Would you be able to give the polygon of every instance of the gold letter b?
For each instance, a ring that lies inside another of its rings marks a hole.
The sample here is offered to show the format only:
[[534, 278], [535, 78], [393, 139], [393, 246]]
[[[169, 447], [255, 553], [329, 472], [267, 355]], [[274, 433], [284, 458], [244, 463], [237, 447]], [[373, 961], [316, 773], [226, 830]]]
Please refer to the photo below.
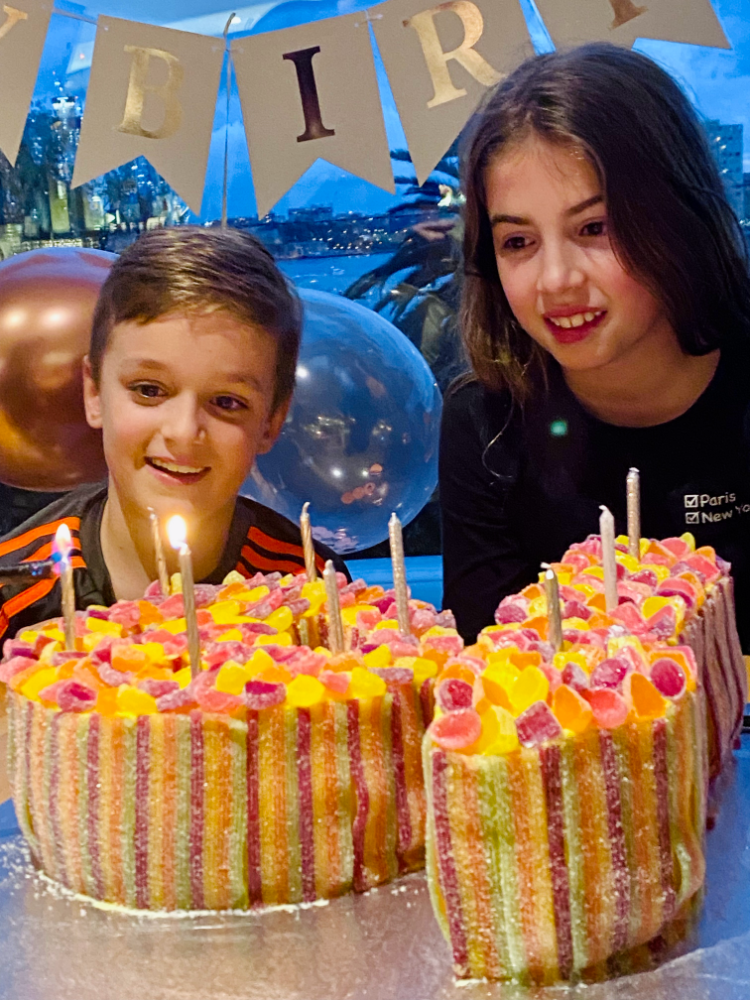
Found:
[[[123, 118], [116, 130], [126, 133], [154, 139], [168, 138], [178, 131], [182, 122], [182, 107], [176, 95], [183, 82], [184, 70], [179, 60], [174, 55], [164, 50], [137, 46], [125, 45], [125, 52], [133, 54], [128, 90]], [[144, 128], [142, 120], [145, 96], [149, 91], [161, 98], [164, 106], [164, 117], [160, 127], [152, 130]], [[159, 85], [147, 83], [151, 57], [163, 60], [167, 64], [168, 74], [166, 81]]]
[[[480, 9], [468, 0], [450, 0], [433, 8], [421, 12], [404, 21], [404, 27], [412, 26], [417, 32], [434, 90], [434, 97], [426, 103], [431, 108], [467, 95], [466, 89], [457, 89], [453, 84], [448, 67], [449, 60], [455, 60], [476, 80], [486, 88], [500, 82], [501, 75], [473, 49], [483, 33], [484, 24]], [[443, 51], [433, 18], [442, 11], [452, 11], [460, 18], [464, 29], [464, 39], [458, 47], [448, 52]]]

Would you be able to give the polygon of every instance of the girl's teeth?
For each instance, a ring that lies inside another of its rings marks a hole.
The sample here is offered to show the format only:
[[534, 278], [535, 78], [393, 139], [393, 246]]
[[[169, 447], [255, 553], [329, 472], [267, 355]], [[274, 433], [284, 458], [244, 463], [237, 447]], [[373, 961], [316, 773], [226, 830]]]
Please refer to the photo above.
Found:
[[563, 316], [559, 317], [550, 318], [554, 324], [564, 329], [580, 327], [585, 322], [590, 322], [602, 313], [600, 312], [587, 312], [567, 317]]

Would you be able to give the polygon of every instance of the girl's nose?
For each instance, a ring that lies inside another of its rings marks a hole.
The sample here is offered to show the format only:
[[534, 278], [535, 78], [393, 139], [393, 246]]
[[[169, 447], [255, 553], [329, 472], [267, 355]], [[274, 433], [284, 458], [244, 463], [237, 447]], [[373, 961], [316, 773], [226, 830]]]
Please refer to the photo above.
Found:
[[537, 283], [537, 291], [544, 294], [551, 295], [561, 294], [570, 289], [580, 287], [585, 281], [585, 274], [575, 248], [563, 243], [549, 242], [543, 246], [539, 255], [540, 267]]

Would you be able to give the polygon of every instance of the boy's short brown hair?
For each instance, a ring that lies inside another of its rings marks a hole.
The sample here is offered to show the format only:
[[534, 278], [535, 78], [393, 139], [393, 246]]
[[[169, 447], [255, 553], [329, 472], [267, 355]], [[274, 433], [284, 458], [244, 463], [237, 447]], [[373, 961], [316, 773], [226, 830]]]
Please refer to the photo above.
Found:
[[248, 233], [235, 229], [207, 229], [196, 227], [172, 227], [146, 232], [115, 261], [100, 293], [94, 314], [89, 355], [94, 380], [98, 385], [103, 359], [112, 329], [119, 323], [131, 321], [146, 324], [170, 313], [202, 313], [225, 310], [242, 322], [261, 327], [277, 340], [277, 359], [273, 410], [288, 399], [294, 388], [295, 372], [301, 336], [302, 313], [299, 301], [263, 244]]

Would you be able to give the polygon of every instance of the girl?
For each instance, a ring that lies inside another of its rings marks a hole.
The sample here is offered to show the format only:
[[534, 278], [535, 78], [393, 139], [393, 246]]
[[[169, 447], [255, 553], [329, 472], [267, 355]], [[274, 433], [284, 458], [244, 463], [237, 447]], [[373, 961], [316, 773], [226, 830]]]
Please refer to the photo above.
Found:
[[598, 530], [599, 504], [611, 507], [619, 532], [626, 533], [625, 479], [631, 465], [641, 470], [643, 535], [666, 537], [689, 531], [733, 564], [740, 633], [748, 649], [750, 611], [750, 282], [743, 238], [696, 114], [674, 81], [644, 55], [598, 44], [530, 59], [500, 84], [477, 114], [464, 159], [465, 220], [462, 336], [474, 372], [449, 389], [444, 408], [440, 463], [444, 558], [444, 606], [453, 608], [462, 634], [470, 641], [488, 623], [500, 599], [537, 578], [541, 560], [558, 560], [568, 545]]

